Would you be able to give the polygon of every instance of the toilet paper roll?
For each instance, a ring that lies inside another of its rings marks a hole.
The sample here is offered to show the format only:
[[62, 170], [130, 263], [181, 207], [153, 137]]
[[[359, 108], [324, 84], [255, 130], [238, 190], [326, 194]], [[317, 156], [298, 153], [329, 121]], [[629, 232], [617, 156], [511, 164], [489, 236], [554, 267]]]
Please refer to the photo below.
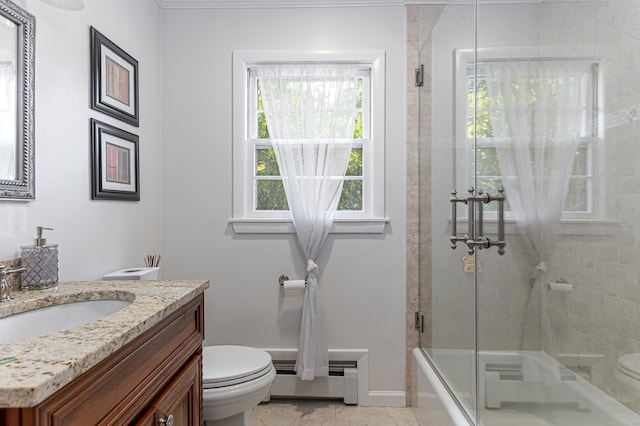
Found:
[[305, 280], [285, 280], [283, 284], [283, 288], [286, 293], [286, 291], [299, 290], [305, 290], [306, 286]]
[[574, 289], [573, 285], [569, 283], [553, 282], [548, 282], [548, 287], [550, 291], [561, 292], [565, 293], [572, 292]]

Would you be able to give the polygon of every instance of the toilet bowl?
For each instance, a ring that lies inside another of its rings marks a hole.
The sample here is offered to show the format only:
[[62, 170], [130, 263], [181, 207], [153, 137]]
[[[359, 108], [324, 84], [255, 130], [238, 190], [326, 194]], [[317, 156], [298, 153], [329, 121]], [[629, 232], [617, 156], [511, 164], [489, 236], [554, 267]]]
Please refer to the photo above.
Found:
[[618, 367], [614, 374], [618, 381], [623, 385], [636, 392], [640, 392], [640, 353], [632, 353], [621, 356], [618, 360]]
[[270, 354], [264, 351], [248, 347], [227, 345], [203, 347], [203, 417], [207, 426], [255, 426], [256, 422], [255, 411], [257, 404], [265, 398], [269, 392], [276, 375]]

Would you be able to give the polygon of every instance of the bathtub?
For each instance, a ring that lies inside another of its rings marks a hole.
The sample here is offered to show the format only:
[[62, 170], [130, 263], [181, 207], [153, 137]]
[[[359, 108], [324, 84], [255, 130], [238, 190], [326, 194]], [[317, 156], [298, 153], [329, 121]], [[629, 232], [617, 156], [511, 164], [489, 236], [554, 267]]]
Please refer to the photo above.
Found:
[[[640, 416], [617, 401], [581, 377], [573, 373], [542, 351], [484, 351], [480, 353], [478, 384], [478, 413], [484, 425], [489, 426], [494, 423], [500, 423], [500, 416], [507, 416], [514, 421], [514, 416], [524, 416], [520, 424], [554, 410], [555, 417], [568, 416], [584, 426], [610, 424], [630, 426], [640, 426]], [[471, 350], [433, 350], [430, 357], [419, 348], [412, 351], [412, 371], [413, 377], [411, 406], [420, 425], [457, 426], [474, 425], [475, 412], [471, 411], [475, 386], [475, 359]], [[445, 372], [452, 372], [446, 379], [457, 390], [455, 399], [444, 384], [441, 374], [434, 367], [434, 358], [439, 365], [445, 365]]]
[[440, 426], [468, 426], [472, 424], [463, 408], [455, 398], [451, 395], [432, 365], [432, 360], [421, 349], [417, 348], [412, 351], [412, 372], [414, 376], [411, 405], [420, 426], [426, 426], [430, 424], [436, 424]]

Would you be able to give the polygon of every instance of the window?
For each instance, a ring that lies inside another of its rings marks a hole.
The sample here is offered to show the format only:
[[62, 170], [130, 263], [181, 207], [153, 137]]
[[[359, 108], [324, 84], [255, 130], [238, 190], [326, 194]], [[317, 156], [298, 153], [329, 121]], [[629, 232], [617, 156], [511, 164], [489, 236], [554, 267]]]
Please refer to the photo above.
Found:
[[234, 52], [233, 121], [234, 125], [233, 150], [234, 171], [233, 180], [233, 217], [230, 221], [236, 232], [292, 232], [290, 214], [274, 151], [271, 145], [262, 103], [259, 80], [253, 66], [260, 63], [344, 62], [360, 64], [358, 112], [353, 138], [353, 144], [333, 232], [382, 232], [385, 223], [384, 214], [384, 54], [376, 51], [313, 52], [251, 51]]
[[[460, 92], [466, 99], [458, 98], [458, 102], [464, 103], [464, 111], [458, 108], [458, 114], [465, 114], [464, 129], [458, 127], [458, 132], [465, 132], [461, 141], [466, 147], [473, 146], [474, 135], [476, 139], [476, 149], [467, 151], [471, 155], [463, 155], [466, 164], [461, 167], [464, 176], [458, 175], [465, 182], [472, 182], [472, 174], [475, 168], [477, 188], [491, 194], [496, 194], [502, 183], [498, 154], [495, 147], [493, 123], [489, 107], [489, 94], [486, 71], [482, 60], [474, 67], [468, 56], [463, 62], [459, 60], [458, 65], [464, 66], [464, 76], [458, 76], [458, 85], [465, 84]], [[600, 192], [593, 180], [599, 169], [598, 160], [600, 121], [598, 113], [598, 63], [589, 60], [585, 65], [585, 73], [582, 77], [588, 79], [589, 84], [584, 87], [588, 91], [584, 97], [588, 102], [579, 131], [579, 141], [575, 154], [573, 168], [570, 174], [567, 193], [564, 203], [562, 217], [565, 219], [594, 218], [594, 200]], [[534, 107], [537, 93], [529, 93], [526, 98], [530, 105], [524, 107]], [[486, 207], [487, 211], [495, 211], [498, 203], [491, 203]], [[505, 209], [508, 218], [510, 208], [507, 197]], [[556, 84], [553, 77], [547, 80], [550, 87]], [[563, 60], [550, 57], [549, 62]], [[554, 133], [552, 124], [548, 131]], [[505, 57], [505, 61], [514, 60]], [[535, 161], [534, 154], [531, 161]]]
[[[257, 79], [255, 70], [249, 68], [248, 73], [249, 77], [248, 102], [249, 106], [248, 123], [248, 141], [253, 147], [254, 155], [253, 196], [253, 210], [258, 211], [287, 211], [288, 207], [285, 193], [274, 151], [269, 140], [269, 132], [263, 110], [259, 79]], [[364, 198], [371, 195], [363, 193], [365, 154], [371, 152], [372, 141], [371, 136], [370, 68], [367, 66], [362, 68], [358, 84], [357, 112], [351, 152], [349, 162], [344, 180], [342, 194], [338, 207], [338, 211], [347, 212], [362, 212], [364, 208]]]

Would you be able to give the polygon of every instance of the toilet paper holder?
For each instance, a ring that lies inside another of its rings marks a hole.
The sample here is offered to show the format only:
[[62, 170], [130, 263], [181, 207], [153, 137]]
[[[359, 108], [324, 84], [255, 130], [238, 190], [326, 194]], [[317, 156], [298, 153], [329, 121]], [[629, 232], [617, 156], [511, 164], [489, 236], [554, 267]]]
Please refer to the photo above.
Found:
[[[289, 281], [289, 277], [283, 274], [278, 279], [279, 285], [282, 286], [283, 286], [285, 281]], [[306, 284], [306, 277], [305, 279], [305, 286]]]

